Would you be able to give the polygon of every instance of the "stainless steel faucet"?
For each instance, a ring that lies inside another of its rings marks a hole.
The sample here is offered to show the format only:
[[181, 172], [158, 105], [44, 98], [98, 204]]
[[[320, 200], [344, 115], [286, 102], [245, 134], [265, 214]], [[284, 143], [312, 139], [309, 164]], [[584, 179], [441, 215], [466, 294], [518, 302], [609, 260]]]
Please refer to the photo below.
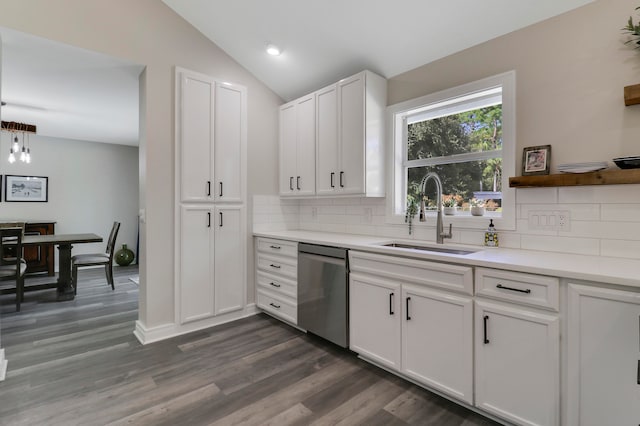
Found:
[[[444, 234], [442, 215], [442, 183], [440, 178], [436, 172], [430, 172], [422, 179], [420, 187], [421, 187], [421, 194], [424, 199], [424, 196], [427, 182], [431, 179], [435, 180], [437, 197], [436, 201], [437, 209], [436, 232], [436, 242], [439, 244], [443, 244], [445, 238], [452, 238], [452, 224], [449, 224], [449, 232]], [[424, 210], [424, 202], [421, 202], [420, 207], [420, 221], [426, 221], [426, 218]]]

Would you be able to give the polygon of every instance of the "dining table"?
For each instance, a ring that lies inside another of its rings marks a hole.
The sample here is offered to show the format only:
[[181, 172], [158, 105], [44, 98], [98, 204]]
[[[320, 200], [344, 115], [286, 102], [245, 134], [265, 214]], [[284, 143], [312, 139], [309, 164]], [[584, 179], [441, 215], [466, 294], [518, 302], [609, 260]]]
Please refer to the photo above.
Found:
[[49, 284], [42, 284], [30, 287], [25, 286], [25, 291], [35, 290], [45, 288], [57, 287], [57, 300], [61, 301], [74, 299], [74, 290], [71, 281], [71, 256], [73, 244], [90, 243], [102, 242], [103, 238], [97, 234], [91, 233], [77, 233], [75, 234], [30, 235], [24, 235], [22, 242], [22, 246], [37, 245], [56, 245], [59, 251], [58, 260], [58, 278], [56, 282]]

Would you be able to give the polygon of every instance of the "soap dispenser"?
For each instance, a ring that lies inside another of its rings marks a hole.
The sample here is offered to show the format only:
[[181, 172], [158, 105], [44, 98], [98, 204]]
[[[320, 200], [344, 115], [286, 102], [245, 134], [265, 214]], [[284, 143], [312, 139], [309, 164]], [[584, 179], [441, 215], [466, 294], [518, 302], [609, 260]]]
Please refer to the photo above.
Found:
[[493, 219], [490, 219], [490, 224], [487, 231], [485, 233], [485, 237], [484, 244], [485, 246], [494, 247], [498, 247], [499, 243], [498, 234], [493, 223]]

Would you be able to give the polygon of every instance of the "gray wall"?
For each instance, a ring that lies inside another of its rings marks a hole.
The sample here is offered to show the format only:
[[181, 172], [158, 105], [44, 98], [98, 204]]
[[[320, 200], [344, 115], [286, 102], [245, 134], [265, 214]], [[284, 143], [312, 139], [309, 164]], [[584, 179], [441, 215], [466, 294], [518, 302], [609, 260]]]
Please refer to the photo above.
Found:
[[[4, 176], [2, 186], [3, 200], [0, 204], [0, 219], [51, 220], [56, 222], [56, 233], [97, 233], [105, 238], [105, 243], [74, 245], [74, 254], [103, 251], [114, 220], [121, 222], [117, 245], [127, 244], [132, 250], [136, 251], [138, 202], [138, 147], [43, 137], [35, 135], [30, 137], [32, 160], [31, 165], [18, 161], [10, 165], [3, 156], [0, 160], [0, 174], [47, 176], [49, 187], [48, 203], [4, 202]], [[4, 133], [0, 145], [0, 153], [9, 152], [10, 139]]]
[[[147, 329], [174, 323], [174, 227], [174, 97], [173, 70], [176, 65], [248, 86], [248, 193], [277, 193], [277, 107], [282, 100], [159, 0], [55, 0], [32, 0], [28, 1], [0, 0], [0, 25], [76, 46], [123, 58], [147, 66], [141, 80], [142, 103], [140, 161], [141, 185], [139, 205], [146, 210], [146, 223], [141, 223], [141, 268], [140, 321]], [[253, 294], [252, 282], [248, 293]]]

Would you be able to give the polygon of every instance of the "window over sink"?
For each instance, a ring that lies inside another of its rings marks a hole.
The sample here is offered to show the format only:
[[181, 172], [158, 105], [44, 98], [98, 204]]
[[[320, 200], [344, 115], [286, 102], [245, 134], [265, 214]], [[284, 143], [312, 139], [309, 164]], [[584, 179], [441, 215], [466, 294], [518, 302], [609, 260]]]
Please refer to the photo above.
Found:
[[[437, 172], [443, 183], [443, 200], [456, 207], [454, 216], [447, 217], [454, 223], [467, 228], [486, 228], [488, 218], [492, 218], [500, 229], [515, 229], [515, 191], [509, 188], [508, 177], [515, 173], [515, 72], [512, 71], [390, 106], [388, 112], [393, 143], [392, 168], [392, 179], [388, 201], [388, 215], [392, 222], [404, 221], [407, 204], [411, 199], [419, 205], [422, 198], [420, 185], [423, 177], [429, 172]], [[435, 210], [435, 186], [427, 185], [425, 202], [428, 210]], [[471, 207], [478, 205], [485, 207], [481, 211], [485, 218], [471, 215]]]

